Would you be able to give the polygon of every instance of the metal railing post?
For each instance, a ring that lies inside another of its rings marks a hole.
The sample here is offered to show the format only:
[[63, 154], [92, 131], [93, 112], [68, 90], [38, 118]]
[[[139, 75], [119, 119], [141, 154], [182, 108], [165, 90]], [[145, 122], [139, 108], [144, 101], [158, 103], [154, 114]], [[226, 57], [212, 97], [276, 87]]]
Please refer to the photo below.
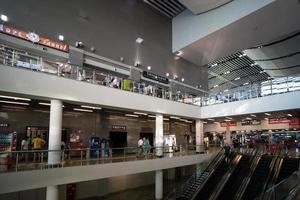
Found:
[[83, 163], [83, 150], [81, 148], [80, 152], [81, 156], [80, 161], [81, 159], [81, 167], [83, 165], [82, 161]]
[[41, 152], [41, 170], [43, 168], [43, 164], [44, 154], [45, 153]]
[[17, 151], [16, 158], [16, 165], [15, 169], [16, 168], [15, 170], [17, 173], [18, 169], [18, 165], [19, 155]]

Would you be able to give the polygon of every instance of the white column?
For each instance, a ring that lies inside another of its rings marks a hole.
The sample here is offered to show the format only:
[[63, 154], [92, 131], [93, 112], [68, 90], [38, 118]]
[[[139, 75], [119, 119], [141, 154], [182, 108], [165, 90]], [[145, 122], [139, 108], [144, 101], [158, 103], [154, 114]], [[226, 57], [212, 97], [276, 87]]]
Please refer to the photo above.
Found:
[[61, 159], [61, 151], [60, 153], [61, 147], [61, 139], [62, 119], [62, 101], [58, 100], [51, 100], [50, 114], [49, 131], [49, 150], [59, 150], [54, 152], [49, 152], [48, 160], [48, 164], [55, 164], [60, 163]]
[[196, 120], [196, 146], [197, 144], [196, 148], [196, 152], [199, 153], [204, 152], [204, 146], [203, 148], [204, 140], [204, 129], [203, 124], [204, 124], [201, 120], [197, 119], [199, 120]]
[[156, 200], [160, 200], [163, 199], [163, 170], [157, 170], [155, 173], [155, 198]]
[[155, 141], [155, 146], [159, 148], [156, 148], [156, 156], [158, 157], [162, 157], [163, 155], [163, 147], [162, 149], [163, 145], [163, 115], [159, 114], [157, 114], [156, 117], [156, 124]]
[[58, 186], [47, 186], [46, 195], [46, 200], [59, 200], [59, 193]]
[[226, 144], [231, 145], [232, 145], [231, 133], [230, 128], [228, 125], [226, 128]]

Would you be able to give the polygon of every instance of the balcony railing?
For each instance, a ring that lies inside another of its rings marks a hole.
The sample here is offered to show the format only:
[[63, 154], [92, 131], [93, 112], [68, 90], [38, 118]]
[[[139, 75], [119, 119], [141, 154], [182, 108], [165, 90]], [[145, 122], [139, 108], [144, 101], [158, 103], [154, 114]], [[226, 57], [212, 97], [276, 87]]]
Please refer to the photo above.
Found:
[[[148, 151], [146, 151], [142, 148], [136, 147], [114, 148], [96, 148], [92, 149], [90, 148], [74, 149], [52, 150], [38, 150], [18, 151], [0, 152], [0, 172], [15, 172], [29, 170], [39, 170], [53, 168], [58, 168], [76, 166], [91, 165], [109, 163], [124, 162], [140, 160], [157, 159], [163, 157], [171, 158], [176, 157], [194, 155], [198, 153], [214, 153], [220, 149], [219, 145], [214, 146], [212, 145], [208, 147], [201, 145], [178, 145], [180, 146], [164, 147], [153, 147]], [[50, 154], [60, 157], [59, 162], [51, 163], [48, 159]], [[157, 152], [162, 152], [161, 156], [157, 156]]]
[[156, 84], [147, 80], [135, 81], [130, 80], [127, 76], [108, 72], [95, 67], [90, 67], [86, 66], [82, 67], [75, 66], [68, 63], [57, 62], [20, 50], [19, 50], [0, 44], [0, 64], [15, 67], [25, 68], [33, 71], [46, 73], [54, 75], [79, 81], [89, 82], [88, 83], [101, 85], [113, 88], [151, 96], [198, 106], [207, 106], [217, 104], [237, 101], [261, 97], [300, 90], [300, 76], [279, 78], [259, 83], [251, 84], [230, 90], [226, 90], [221, 93], [208, 95], [204, 93], [200, 96], [178, 89], [174, 89], [167, 84]]

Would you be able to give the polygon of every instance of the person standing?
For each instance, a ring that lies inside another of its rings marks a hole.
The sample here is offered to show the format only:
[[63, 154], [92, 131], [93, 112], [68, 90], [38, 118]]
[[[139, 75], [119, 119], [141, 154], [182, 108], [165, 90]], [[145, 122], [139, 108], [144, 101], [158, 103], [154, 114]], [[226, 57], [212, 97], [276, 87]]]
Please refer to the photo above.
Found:
[[141, 157], [143, 153], [143, 148], [144, 142], [142, 138], [141, 137], [138, 141], [138, 152], [137, 157]]
[[28, 158], [29, 156], [27, 151], [29, 150], [29, 138], [30, 137], [26, 136], [25, 137], [21, 142], [21, 151], [23, 151], [22, 156], [22, 160], [23, 158], [25, 162], [28, 163]]
[[37, 136], [37, 137], [32, 140], [33, 150], [36, 151], [38, 152], [36, 152], [34, 153], [34, 157], [33, 162], [37, 161], [36, 160], [36, 155], [38, 155], [38, 160], [39, 162], [41, 155], [40, 157], [40, 153], [39, 151], [41, 151], [43, 146], [46, 144], [45, 140], [40, 137], [42, 136], [38, 135]]
[[231, 149], [229, 145], [227, 144], [225, 144], [224, 149], [225, 162], [228, 164], [230, 163], [230, 157]]

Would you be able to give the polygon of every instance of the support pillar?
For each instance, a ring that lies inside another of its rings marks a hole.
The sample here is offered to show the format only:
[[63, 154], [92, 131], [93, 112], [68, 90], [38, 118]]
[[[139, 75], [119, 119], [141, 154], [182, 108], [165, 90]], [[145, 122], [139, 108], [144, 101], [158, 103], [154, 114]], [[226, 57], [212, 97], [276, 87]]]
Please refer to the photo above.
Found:
[[204, 126], [203, 128], [204, 123], [200, 120], [196, 120], [196, 125], [195, 123], [196, 129], [196, 153], [204, 153]]
[[230, 126], [227, 126], [226, 129], [226, 133], [225, 137], [226, 135], [226, 139], [225, 143], [229, 145], [232, 145], [232, 141], [231, 136]]
[[59, 191], [58, 186], [47, 186], [46, 193], [46, 200], [59, 200]]
[[163, 115], [159, 114], [157, 114], [156, 117], [156, 122], [155, 126], [156, 126], [155, 138], [156, 154], [157, 157], [163, 157]]
[[156, 200], [160, 200], [163, 199], [163, 170], [157, 170], [155, 173], [155, 198]]
[[[58, 100], [51, 100], [50, 113], [49, 132], [49, 149], [50, 151], [48, 155], [48, 164], [57, 164], [61, 162], [61, 151], [60, 153], [61, 147], [61, 138], [62, 132], [61, 134], [62, 126], [62, 101]], [[50, 152], [52, 151], [50, 150], [56, 150], [54, 151]]]

